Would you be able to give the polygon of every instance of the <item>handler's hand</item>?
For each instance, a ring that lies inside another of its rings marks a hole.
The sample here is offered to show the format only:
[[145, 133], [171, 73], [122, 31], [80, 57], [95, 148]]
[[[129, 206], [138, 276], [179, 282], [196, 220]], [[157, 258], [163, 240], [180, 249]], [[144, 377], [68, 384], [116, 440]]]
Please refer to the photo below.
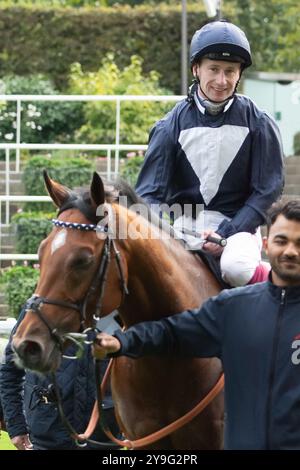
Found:
[[107, 354], [114, 353], [119, 351], [121, 347], [121, 345], [118, 339], [113, 336], [107, 334], [103, 332], [99, 334], [98, 334], [96, 338], [95, 342], [93, 346], [93, 354], [96, 359], [101, 359], [105, 358]]
[[30, 441], [28, 434], [24, 434], [26, 435], [21, 435], [13, 437], [11, 440], [11, 441], [15, 447], [19, 450], [32, 450], [33, 448], [33, 446], [31, 442]]
[[[220, 246], [217, 244], [209, 242], [205, 242], [203, 245], [203, 249], [211, 254], [215, 257], [220, 257], [222, 253], [224, 248], [221, 246]], [[206, 237], [210, 236], [221, 239], [222, 237], [218, 234], [212, 230], [207, 230], [202, 233], [203, 238], [208, 238]]]

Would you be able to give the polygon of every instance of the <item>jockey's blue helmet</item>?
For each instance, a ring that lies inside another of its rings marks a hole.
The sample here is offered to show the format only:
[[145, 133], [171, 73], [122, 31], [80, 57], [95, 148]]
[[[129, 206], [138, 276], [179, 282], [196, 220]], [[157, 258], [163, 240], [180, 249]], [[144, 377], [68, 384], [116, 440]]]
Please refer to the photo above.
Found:
[[242, 65], [242, 69], [249, 67], [252, 63], [250, 45], [244, 32], [238, 26], [226, 21], [223, 20], [219, 21], [214, 21], [207, 24], [200, 29], [196, 31], [192, 39], [190, 47], [190, 60], [191, 66], [197, 62], [202, 58], [208, 58], [214, 60], [222, 60], [234, 62], [240, 62]]

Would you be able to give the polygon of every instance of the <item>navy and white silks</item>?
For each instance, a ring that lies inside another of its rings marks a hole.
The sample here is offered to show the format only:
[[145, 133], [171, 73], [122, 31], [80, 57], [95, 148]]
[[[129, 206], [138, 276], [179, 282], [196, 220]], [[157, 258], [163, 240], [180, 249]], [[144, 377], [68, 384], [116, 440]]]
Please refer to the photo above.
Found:
[[[179, 208], [179, 216], [175, 216], [174, 229], [182, 234], [183, 228], [201, 233], [209, 228], [227, 239], [227, 244], [222, 253], [220, 260], [222, 276], [227, 283], [233, 286], [240, 286], [255, 281], [256, 271], [262, 267], [261, 258], [261, 239], [258, 227], [264, 223], [266, 211], [281, 194], [284, 182], [283, 169], [283, 153], [280, 133], [275, 122], [264, 112], [260, 110], [248, 97], [236, 95], [229, 101], [222, 112], [216, 116], [208, 115], [195, 92], [194, 99], [191, 103], [186, 100], [179, 103], [161, 120], [152, 129], [146, 157], [137, 182], [136, 192], [151, 205], [156, 205], [156, 211], [161, 204]], [[185, 238], [191, 249], [199, 249], [202, 245], [198, 238], [187, 235], [180, 238]]]
[[221, 114], [214, 116], [206, 114], [196, 95], [193, 102], [181, 101], [161, 120], [157, 122], [150, 134], [149, 144], [144, 163], [137, 182], [136, 192], [150, 204], [203, 204], [205, 210], [219, 212], [230, 220], [223, 219], [216, 231], [223, 237], [228, 237], [238, 232], [254, 233], [258, 226], [264, 223], [265, 212], [281, 193], [283, 186], [283, 154], [280, 134], [276, 124], [266, 113], [262, 111], [247, 97], [236, 94]]

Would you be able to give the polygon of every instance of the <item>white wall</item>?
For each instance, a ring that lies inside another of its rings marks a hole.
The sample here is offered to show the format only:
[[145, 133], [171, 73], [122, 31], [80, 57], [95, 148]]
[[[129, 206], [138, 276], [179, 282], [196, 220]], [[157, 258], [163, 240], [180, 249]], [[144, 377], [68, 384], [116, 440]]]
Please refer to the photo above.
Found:
[[[300, 131], [300, 81], [295, 81], [288, 85], [282, 85], [277, 82], [246, 78], [243, 85], [243, 93], [253, 99], [258, 106], [268, 112], [276, 121], [280, 129], [282, 136], [285, 155], [288, 156], [293, 154], [293, 142], [294, 134]], [[278, 113], [281, 113], [281, 119], [279, 119]]]

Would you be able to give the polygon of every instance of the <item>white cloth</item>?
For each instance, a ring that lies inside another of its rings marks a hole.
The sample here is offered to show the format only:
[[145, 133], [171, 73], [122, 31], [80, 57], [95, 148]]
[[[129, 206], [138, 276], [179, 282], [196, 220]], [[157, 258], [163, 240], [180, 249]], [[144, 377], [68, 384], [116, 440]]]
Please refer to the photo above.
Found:
[[262, 242], [260, 230], [259, 228], [256, 233], [252, 234], [245, 232], [241, 232], [231, 236], [227, 240], [227, 244], [224, 249], [220, 259], [220, 264], [222, 276], [225, 282], [234, 287], [243, 286], [249, 283], [254, 274], [257, 267], [261, 261], [261, 254]]
[[[261, 257], [262, 241], [259, 227], [254, 235], [247, 232], [240, 232], [228, 238], [227, 242], [220, 259], [220, 264], [222, 276], [225, 282], [234, 287], [246, 285], [250, 281], [254, 274], [257, 267], [261, 261]], [[203, 239], [187, 234], [183, 233], [183, 228], [194, 231], [201, 235], [206, 228], [215, 231], [223, 220], [231, 220], [219, 212], [206, 210], [199, 213], [197, 219], [193, 219], [192, 217], [183, 215], [177, 218], [174, 223], [174, 229], [178, 238], [184, 239], [187, 243], [190, 250], [198, 250], [202, 248], [203, 243]]]
[[198, 215], [196, 219], [193, 218], [184, 214], [176, 219], [173, 226], [177, 237], [185, 240], [188, 245], [188, 250], [198, 250], [202, 248], [203, 242], [201, 238], [190, 235], [183, 233], [183, 229], [187, 229], [191, 231], [195, 231], [197, 234], [201, 235], [205, 229], [211, 229], [216, 231], [218, 227], [223, 220], [231, 220], [219, 212], [215, 211], [211, 211], [203, 210]]

